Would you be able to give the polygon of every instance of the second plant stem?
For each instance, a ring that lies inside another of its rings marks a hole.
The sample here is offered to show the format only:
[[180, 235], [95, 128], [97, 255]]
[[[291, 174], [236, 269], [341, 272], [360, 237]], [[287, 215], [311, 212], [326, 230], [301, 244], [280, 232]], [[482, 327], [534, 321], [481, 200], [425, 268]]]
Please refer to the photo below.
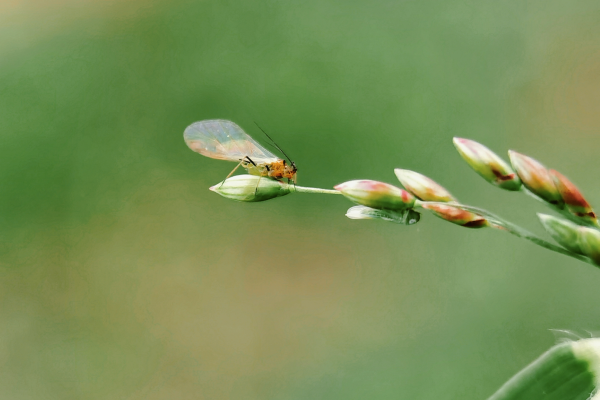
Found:
[[[549, 242], [523, 228], [500, 217], [484, 209], [472, 206], [456, 203], [434, 202], [429, 202], [417, 200], [415, 204], [415, 209], [426, 205], [441, 205], [446, 206], [450, 205], [457, 208], [475, 213], [485, 218], [490, 222], [492, 227], [505, 231], [518, 237], [528, 240], [537, 245], [547, 249], [576, 259], [593, 265], [599, 267], [589, 258], [573, 252]], [[294, 185], [293, 192], [304, 193], [335, 194], [342, 194], [337, 190], [315, 188], [298, 186]]]
[[462, 204], [451, 204], [440, 202], [425, 202], [419, 201], [415, 206], [430, 205], [451, 205], [463, 210], [473, 212], [485, 218], [491, 223], [493, 227], [506, 231], [516, 236], [530, 241], [542, 247], [571, 257], [596, 266], [589, 258], [573, 252], [549, 242], [523, 228], [500, 217], [484, 209]]

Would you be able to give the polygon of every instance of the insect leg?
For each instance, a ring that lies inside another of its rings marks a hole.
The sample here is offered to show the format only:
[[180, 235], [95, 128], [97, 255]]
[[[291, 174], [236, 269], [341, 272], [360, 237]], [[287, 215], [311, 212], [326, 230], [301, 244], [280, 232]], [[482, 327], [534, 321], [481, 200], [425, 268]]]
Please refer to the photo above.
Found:
[[262, 179], [262, 175], [260, 175], [255, 188], [255, 197], [256, 197], [258, 189], [259, 184], [261, 179]]
[[245, 156], [246, 159], [250, 161], [250, 163], [252, 163], [255, 167], [257, 166], [255, 162], [247, 156]]
[[225, 180], [226, 180], [241, 166], [244, 161], [242, 158], [238, 164], [227, 176], [223, 181], [221, 184], [221, 187]]

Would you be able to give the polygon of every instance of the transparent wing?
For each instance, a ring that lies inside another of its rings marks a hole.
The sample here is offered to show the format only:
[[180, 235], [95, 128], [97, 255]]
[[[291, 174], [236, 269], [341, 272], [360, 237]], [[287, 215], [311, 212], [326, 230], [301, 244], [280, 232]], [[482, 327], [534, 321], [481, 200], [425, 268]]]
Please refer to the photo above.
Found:
[[184, 130], [184, 140], [190, 149], [207, 157], [224, 160], [237, 161], [247, 156], [251, 158], [255, 163], [270, 163], [279, 160], [279, 158], [266, 149], [248, 135], [236, 124], [227, 120], [206, 120], [193, 123]]

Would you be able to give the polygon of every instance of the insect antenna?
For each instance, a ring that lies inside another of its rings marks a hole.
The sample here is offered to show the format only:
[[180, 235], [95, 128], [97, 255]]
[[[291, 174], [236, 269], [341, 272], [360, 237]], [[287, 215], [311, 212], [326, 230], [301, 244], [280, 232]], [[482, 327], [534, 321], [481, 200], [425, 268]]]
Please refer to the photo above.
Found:
[[281, 147], [277, 145], [275, 141], [268, 135], [264, 129], [260, 127], [256, 121], [253, 122], [256, 124], [256, 125], [265, 135], [280, 152], [287, 158], [290, 163], [295, 169], [296, 165], [295, 164], [290, 158], [284, 151]]
[[276, 151], [278, 151], [280, 150], [271, 143], [269, 142], [264, 142], [265, 145], [269, 147], [269, 149]]

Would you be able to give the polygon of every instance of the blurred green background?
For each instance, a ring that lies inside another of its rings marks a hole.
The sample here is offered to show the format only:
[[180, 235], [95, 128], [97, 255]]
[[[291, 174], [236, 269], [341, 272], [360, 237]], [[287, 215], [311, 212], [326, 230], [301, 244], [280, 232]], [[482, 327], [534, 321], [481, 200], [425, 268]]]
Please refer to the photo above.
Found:
[[595, 205], [600, 206], [599, 165], [600, 121], [600, 4], [596, 1], [322, 1], [146, 1], [10, 0], [0, 3], [0, 395], [2, 399], [483, 399], [557, 340], [549, 329], [567, 329], [583, 333], [600, 329], [600, 270], [493, 230], [467, 230], [426, 214], [415, 227], [345, 219], [348, 200], [335, 196], [297, 194], [259, 204], [234, 203], [206, 190], [226, 176], [234, 164], [205, 158], [187, 149], [182, 138], [183, 129], [195, 120], [229, 118], [260, 139], [255, 120], [297, 161], [300, 185], [327, 188], [350, 179], [367, 178], [396, 183], [392, 168], [413, 169], [434, 178], [465, 203], [483, 206], [542, 234], [534, 212], [548, 210], [525, 196], [497, 190], [471, 171], [451, 146], [453, 135], [479, 140], [502, 155], [511, 148], [534, 157], [572, 178]]

